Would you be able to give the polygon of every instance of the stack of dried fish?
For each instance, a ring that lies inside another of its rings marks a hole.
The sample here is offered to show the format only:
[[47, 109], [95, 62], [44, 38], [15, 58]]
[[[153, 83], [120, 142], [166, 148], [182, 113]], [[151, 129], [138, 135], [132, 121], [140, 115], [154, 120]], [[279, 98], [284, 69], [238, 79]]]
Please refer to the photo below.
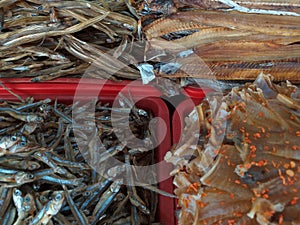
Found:
[[[270, 76], [260, 75], [254, 83], [248, 83], [241, 87], [236, 87], [224, 97], [212, 94], [203, 103], [198, 106], [186, 120], [187, 124], [183, 139], [174, 150], [166, 155], [166, 160], [176, 165], [174, 184], [177, 186], [176, 193], [179, 197], [179, 203], [182, 208], [180, 213], [179, 224], [258, 224], [262, 225], [275, 224], [286, 224], [295, 225], [300, 223], [300, 141], [300, 109], [299, 90], [289, 82], [279, 85], [274, 85]], [[197, 124], [200, 128], [200, 134], [195, 133]]]
[[[300, 4], [293, 1], [253, 1], [209, 0], [201, 1], [177, 0], [170, 6], [169, 14], [165, 15], [149, 24], [145, 22], [143, 27], [146, 37], [149, 42], [147, 57], [157, 64], [156, 74], [165, 77], [177, 77], [216, 78], [222, 80], [254, 80], [260, 72], [269, 73], [273, 75], [276, 81], [289, 80], [299, 82], [300, 54]], [[165, 69], [161, 67], [166, 65], [170, 65]], [[171, 69], [175, 65], [176, 69]]]
[[88, 1], [55, 1], [33, 0], [22, 0], [18, 1], [0, 1], [0, 77], [34, 77], [33, 81], [48, 80], [67, 75], [83, 75], [86, 69], [93, 63], [97, 69], [88, 75], [98, 78], [107, 78], [113, 75], [127, 79], [134, 79], [139, 77], [137, 70], [127, 66], [117, 59], [124, 49], [116, 48], [120, 45], [134, 40], [137, 35], [138, 27], [138, 23], [136, 18], [130, 11], [134, 12], [130, 5], [126, 5], [124, 1], [113, 1], [109, 3], [105, 1], [98, 2]]
[[222, 0], [191, 1], [187, 0], [161, 1], [157, 0], [149, 1], [96, 1], [78, 0], [74, 1], [14, 0], [0, 1], [0, 77], [33, 77], [33, 81], [39, 81], [48, 80], [63, 76], [82, 76], [90, 65], [94, 64], [95, 68], [87, 74], [95, 78], [124, 79], [135, 79], [140, 78], [140, 63], [150, 64], [152, 79], [156, 76], [162, 76], [175, 78], [182, 77], [215, 78], [229, 80], [241, 80], [254, 79], [261, 71], [272, 74], [277, 81], [286, 79], [298, 81], [299, 66], [300, 16], [300, 3], [271, 0], [258, 2]]
[[[31, 98], [20, 102], [1, 101], [0, 113], [0, 221], [2, 225], [18, 224], [22, 225], [53, 224], [67, 225], [72, 224], [151, 224], [155, 218], [157, 203], [157, 194], [153, 191], [159, 191], [152, 184], [156, 183], [155, 170], [141, 178], [141, 173], [134, 170], [128, 165], [143, 166], [154, 164], [155, 160], [154, 150], [147, 150], [145, 146], [151, 147], [154, 142], [150, 136], [148, 123], [152, 116], [143, 110], [134, 107], [129, 109], [125, 103], [123, 108], [111, 108], [94, 101], [83, 104], [77, 103], [69, 106], [62, 104], [50, 104], [50, 99], [34, 102]], [[118, 140], [117, 135], [130, 135], [119, 126], [114, 128], [111, 121], [111, 110], [115, 110], [117, 115], [113, 118], [121, 122], [130, 116], [129, 126], [135, 137], [142, 139], [144, 143], [143, 146], [132, 149], [127, 146], [130, 140], [125, 143]], [[86, 110], [95, 107], [94, 117]], [[76, 120], [83, 121], [82, 125], [73, 123]], [[114, 157], [115, 161], [109, 160], [109, 157]], [[99, 144], [98, 137], [102, 141], [102, 145]], [[89, 124], [95, 123], [94, 129]], [[112, 164], [112, 162], [123, 162], [118, 164]], [[138, 181], [140, 186], [135, 187]], [[149, 185], [143, 185], [145, 181]]]

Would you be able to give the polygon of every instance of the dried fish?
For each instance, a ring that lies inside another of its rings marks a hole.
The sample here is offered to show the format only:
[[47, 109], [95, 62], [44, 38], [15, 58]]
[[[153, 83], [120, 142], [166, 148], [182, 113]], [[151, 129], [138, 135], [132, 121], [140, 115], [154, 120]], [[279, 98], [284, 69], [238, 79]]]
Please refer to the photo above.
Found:
[[[96, 2], [81, 0], [83, 1], [63, 1], [65, 2], [51, 1], [47, 2], [41, 1], [1, 1], [0, 8], [0, 47], [1, 51], [0, 56], [1, 77], [33, 77], [32, 81], [36, 82], [55, 79], [64, 76], [83, 76], [83, 75], [92, 62], [99, 60], [105, 55], [110, 58], [110, 62], [102, 63], [98, 66], [109, 74], [106, 78], [114, 79], [114, 73], [108, 73], [111, 71], [111, 62], [114, 61], [116, 65], [123, 63], [109, 53], [99, 50], [104, 49], [108, 51], [119, 46], [125, 34], [134, 38], [137, 34], [138, 22], [134, 15], [132, 15], [124, 2], [122, 7], [116, 7], [120, 2], [112, 2], [98, 5]], [[129, 79], [135, 79], [139, 77], [138, 70], [127, 67], [122, 73], [122, 67], [116, 69], [121, 75], [121, 77]], [[65, 39], [69, 34], [73, 34], [76, 40]], [[92, 52], [82, 45], [83, 42], [91, 48]], [[75, 48], [77, 40], [80, 44], [80, 50]], [[99, 70], [94, 76], [99, 77]], [[112, 8], [117, 9], [117, 11], [111, 11]]]
[[[279, 11], [273, 15], [269, 15], [265, 14], [267, 10], [255, 11], [250, 9], [245, 13], [236, 12], [235, 10], [237, 5], [242, 3], [250, 5], [250, 2], [240, 1], [203, 1], [199, 3], [184, 1], [175, 1], [180, 10], [161, 18], [153, 21], [142, 28], [148, 41], [148, 46], [146, 53], [162, 51], [165, 57], [157, 57], [153, 67], [158, 69], [160, 64], [169, 63], [168, 59], [173, 59], [173, 62], [181, 62], [181, 68], [174, 73], [170, 74], [160, 70], [155, 70], [155, 75], [170, 78], [176, 78], [189, 77], [209, 79], [214, 78], [221, 80], [255, 80], [256, 76], [261, 72], [272, 74], [277, 81], [283, 81], [287, 79], [295, 82], [299, 82], [298, 70], [299, 66], [299, 56], [298, 52], [299, 44], [299, 20], [298, 13], [291, 12], [284, 15]], [[180, 53], [191, 50], [196, 54], [188, 55], [183, 58], [179, 57]], [[187, 10], [184, 7], [180, 8], [181, 4], [185, 6], [192, 5], [195, 7]], [[269, 1], [264, 3], [275, 6], [276, 2]], [[216, 7], [217, 10], [206, 10], [210, 7]], [[258, 5], [263, 2], [254, 2], [252, 6]]]
[[[197, 121], [191, 117], [186, 118], [187, 125], [185, 134], [174, 150], [167, 153], [166, 160], [173, 163], [177, 168], [172, 172], [175, 176], [174, 183], [177, 187], [175, 192], [178, 197], [181, 208], [178, 224], [283, 224], [287, 223], [296, 224], [299, 220], [299, 203], [298, 199], [300, 158], [299, 149], [299, 130], [300, 126], [299, 99], [292, 96], [293, 92], [297, 91], [297, 87], [288, 82], [277, 86], [272, 82], [273, 78], [269, 75], [260, 74], [255, 83], [247, 83], [242, 86], [235, 87], [225, 95], [217, 100], [217, 95], [213, 97], [207, 97], [193, 112], [198, 113], [198, 122], [201, 128], [201, 132], [198, 136], [190, 131], [198, 131], [192, 127]], [[193, 135], [198, 138], [197, 147], [190, 144], [190, 139]], [[225, 119], [226, 127], [219, 122]], [[294, 214], [288, 213], [292, 206]], [[224, 110], [226, 117], [221, 116]]]
[[[125, 171], [120, 170], [120, 165], [107, 163], [110, 156], [125, 163], [129, 166], [133, 164], [146, 166], [154, 163], [154, 151], [144, 148], [137, 148], [132, 152], [131, 148], [117, 139], [116, 133], [121, 131], [113, 128], [111, 111], [116, 111], [116, 120], [122, 122], [130, 118], [128, 125], [137, 137], [146, 140], [148, 146], [152, 146], [153, 141], [148, 130], [148, 122], [151, 118], [151, 114], [134, 106], [132, 100], [123, 95], [119, 97], [123, 107], [113, 108], [94, 101], [83, 104], [79, 102], [69, 105], [62, 104], [56, 100], [53, 106], [50, 99], [46, 99], [35, 102], [31, 98], [17, 102], [11, 101], [3, 101], [0, 109], [1, 119], [7, 123], [6, 127], [12, 127], [10, 131], [0, 135], [0, 217], [2, 222], [18, 225], [25, 224], [104, 224], [108, 221], [114, 223], [128, 217], [134, 217], [139, 224], [148, 224], [155, 221], [157, 198], [156, 194], [163, 194], [170, 197], [175, 197], [154, 187], [138, 181], [144, 181], [132, 173], [128, 174], [132, 185], [140, 185], [135, 187], [123, 184], [121, 178], [126, 176]], [[74, 129], [81, 127], [73, 121], [77, 119], [97, 122], [98, 129], [86, 129], [76, 137]], [[87, 110], [96, 103], [95, 119], [87, 115]], [[94, 137], [99, 137], [105, 146], [99, 149]], [[37, 123], [35, 119], [27, 118], [42, 118], [32, 129], [27, 127]], [[155, 183], [155, 174], [151, 174], [147, 177]], [[99, 167], [94, 168], [87, 162], [95, 159], [94, 165]], [[117, 207], [122, 217], [113, 213]], [[80, 149], [82, 143], [85, 148], [91, 148], [86, 151]], [[132, 212], [131, 207], [137, 208]], [[110, 176], [113, 180], [108, 179]]]

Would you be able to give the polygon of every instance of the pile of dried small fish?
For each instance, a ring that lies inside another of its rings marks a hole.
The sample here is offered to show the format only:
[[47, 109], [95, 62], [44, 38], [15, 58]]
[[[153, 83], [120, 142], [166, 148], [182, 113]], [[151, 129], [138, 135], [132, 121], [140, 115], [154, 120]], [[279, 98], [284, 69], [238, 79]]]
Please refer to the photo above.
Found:
[[[300, 223], [300, 113], [300, 105], [299, 90], [289, 82], [278, 85], [273, 84], [271, 76], [261, 74], [254, 83], [248, 83], [243, 86], [233, 88], [228, 94], [224, 96], [213, 93], [186, 118], [187, 126], [182, 140], [174, 150], [167, 153], [165, 159], [177, 166], [173, 172], [175, 176], [174, 183], [178, 188], [174, 191], [179, 197], [179, 202], [181, 209], [179, 220], [179, 224], [254, 224], [266, 225], [271, 224], [286, 224], [295, 225]], [[195, 132], [197, 124], [200, 128], [200, 134]]]
[[[0, 221], [2, 225], [17, 224], [23, 225], [52, 224], [68, 225], [73, 224], [89, 225], [104, 224], [150, 224], [155, 220], [157, 203], [157, 187], [148, 184], [156, 184], [156, 172], [145, 174], [143, 178], [137, 177], [141, 174], [126, 166], [128, 165], [145, 166], [155, 164], [154, 149], [148, 151], [145, 147], [154, 143], [149, 133], [148, 123], [152, 115], [141, 109], [129, 107], [125, 102], [124, 107], [114, 108], [92, 101], [82, 104], [78, 102], [71, 105], [60, 104], [56, 102], [52, 105], [50, 98], [35, 102], [30, 98], [25, 101], [1, 101], [0, 108]], [[133, 134], [145, 142], [141, 148], [130, 149], [127, 145], [130, 141], [126, 143], [119, 141], [116, 134], [127, 136], [121, 126], [130, 114], [129, 126]], [[113, 128], [111, 120], [111, 110], [115, 110], [118, 115], [114, 117], [120, 122], [119, 128]], [[111, 160], [107, 160], [110, 155], [121, 162], [123, 166], [111, 164]], [[82, 127], [79, 127], [76, 136], [74, 130], [78, 124], [74, 124], [74, 120], [83, 121]], [[86, 111], [94, 106], [94, 117]], [[147, 181], [148, 186], [140, 182], [139, 186], [135, 186], [138, 181]], [[102, 148], [97, 141], [98, 136], [102, 142]], [[91, 129], [90, 123], [95, 123], [95, 129]]]
[[103, 1], [98, 2], [90, 1], [55, 1], [33, 0], [22, 0], [20, 1], [0, 1], [0, 73], [1, 77], [34, 77], [33, 81], [37, 81], [48, 80], [67, 75], [78, 76], [82, 76], [87, 68], [93, 63], [99, 69], [88, 76], [99, 78], [115, 78], [108, 76], [113, 75], [127, 79], [135, 79], [139, 77], [138, 70], [122, 64], [118, 59], [122, 51], [118, 46], [134, 40], [138, 32], [138, 23], [136, 17], [129, 11], [135, 12], [130, 5], [126, 5], [125, 1], [113, 1], [109, 2]]
[[[168, 65], [168, 69], [162, 69], [161, 65], [157, 65], [156, 75], [167, 77], [185, 77], [208, 78], [215, 77], [220, 80], [255, 80], [256, 76], [261, 72], [272, 74], [277, 82], [287, 80], [299, 82], [300, 28], [300, 7], [299, 2], [289, 1], [242, 1], [220, 0], [213, 1], [209, 0], [201, 1], [178, 0], [169, 5], [169, 14], [163, 15], [149, 24], [149, 19], [144, 18], [143, 29], [149, 45], [146, 54], [147, 58], [157, 64]], [[175, 63], [176, 69], [171, 70]], [[162, 11], [162, 7], [156, 11]]]

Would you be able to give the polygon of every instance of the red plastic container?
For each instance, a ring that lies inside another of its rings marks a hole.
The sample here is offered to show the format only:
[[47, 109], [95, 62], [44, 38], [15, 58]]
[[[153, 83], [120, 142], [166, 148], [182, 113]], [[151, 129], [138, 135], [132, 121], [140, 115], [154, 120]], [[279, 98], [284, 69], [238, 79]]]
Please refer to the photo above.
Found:
[[172, 144], [176, 144], [179, 143], [182, 133], [184, 129], [185, 124], [184, 120], [187, 115], [193, 110], [195, 106], [194, 102], [190, 99], [185, 99], [187, 100], [182, 101], [176, 108], [173, 114], [172, 119]]
[[[39, 100], [47, 98], [53, 99], [57, 98], [59, 102], [68, 103], [72, 103], [75, 95], [77, 100], [81, 98], [86, 99], [97, 96], [101, 102], [112, 105], [118, 94], [121, 90], [124, 95], [129, 94], [136, 103], [136, 106], [147, 111], [151, 111], [155, 117], [159, 117], [160, 119], [157, 124], [156, 132], [158, 139], [162, 139], [160, 144], [157, 148], [157, 159], [159, 162], [163, 162], [164, 156], [171, 146], [171, 138], [169, 112], [165, 103], [160, 99], [161, 93], [156, 89], [149, 85], [146, 86], [137, 81], [131, 82], [130, 81], [118, 82], [105, 81], [96, 79], [74, 79], [62, 78], [47, 82], [37, 83], [30, 82], [30, 79], [0, 79], [1, 82], [9, 89], [23, 98], [32, 96], [35, 100]], [[175, 220], [174, 210], [175, 206], [174, 199], [159, 195], [157, 221], [166, 225], [175, 225]], [[158, 179], [161, 180], [168, 177], [172, 168], [171, 164], [163, 163], [158, 165]], [[170, 193], [173, 192], [172, 178], [169, 178], [159, 183], [159, 188]], [[16, 98], [0, 86], [0, 99], [11, 100], [16, 100]]]
[[198, 87], [186, 86], [183, 91], [181, 92], [189, 98], [191, 98], [195, 105], [197, 105], [201, 103], [206, 94], [207, 93], [213, 90], [209, 89], [203, 89]]

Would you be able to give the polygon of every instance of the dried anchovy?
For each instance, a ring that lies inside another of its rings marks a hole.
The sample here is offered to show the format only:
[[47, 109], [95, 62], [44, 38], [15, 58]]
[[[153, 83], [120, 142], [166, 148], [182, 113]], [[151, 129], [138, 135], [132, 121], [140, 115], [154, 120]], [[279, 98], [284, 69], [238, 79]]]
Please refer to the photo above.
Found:
[[[124, 172], [120, 166], [107, 163], [107, 155], [112, 156], [126, 164], [140, 166], [155, 164], [154, 149], [147, 150], [137, 147], [133, 151], [118, 140], [117, 135], [129, 135], [121, 129], [113, 128], [111, 120], [111, 111], [115, 110], [120, 124], [124, 121], [131, 109], [129, 125], [131, 130], [136, 137], [146, 141], [149, 147], [153, 141], [149, 139], [148, 122], [151, 118], [151, 114], [135, 107], [129, 109], [124, 102], [124, 108], [111, 108], [106, 105], [96, 104], [94, 117], [87, 111], [95, 101], [82, 104], [67, 105], [60, 103], [50, 104], [50, 98], [37, 102], [30, 101], [14, 102], [1, 102], [0, 110], [1, 122], [1, 129], [6, 132], [0, 136], [0, 222], [9, 220], [16, 224], [117, 224], [125, 220], [129, 222], [133, 219], [140, 222], [136, 224], [150, 224], [155, 221], [157, 198], [156, 192], [166, 194], [155, 187], [144, 184], [146, 179], [155, 184], [155, 174], [148, 174], [144, 177], [137, 177], [135, 170]], [[125, 177], [130, 177], [130, 183], [134, 186], [127, 186], [119, 182]], [[97, 173], [88, 162], [94, 162], [97, 167]], [[94, 121], [97, 129], [91, 129], [89, 124]], [[97, 137], [101, 139], [103, 147], [98, 146]], [[74, 120], [84, 121], [81, 127]], [[131, 102], [123, 96], [123, 101]], [[76, 137], [74, 129], [79, 130]], [[107, 177], [116, 178], [111, 180]]]
[[[186, 119], [186, 127], [182, 139], [174, 149], [166, 155], [165, 159], [178, 167], [172, 172], [175, 176], [174, 183], [177, 187], [175, 193], [179, 196], [181, 209], [179, 220], [179, 224], [257, 224], [261, 225], [274, 224], [298, 224], [300, 220], [299, 182], [300, 168], [300, 148], [299, 143], [300, 129], [300, 101], [295, 95], [300, 91], [288, 81], [279, 85], [274, 84], [270, 75], [260, 74], [254, 83], [247, 83], [242, 86], [235, 87], [224, 96], [216, 93], [209, 94], [202, 104], [196, 107]], [[200, 134], [193, 133], [200, 129]]]
[[[112, 60], [108, 63], [101, 64], [101, 71], [93, 73], [89, 76], [113, 79], [119, 78], [132, 79], [136, 79], [140, 77], [137, 69], [133, 69], [127, 66], [127, 70], [122, 68], [112, 69], [118, 73], [113, 73], [111, 66], [113, 61], [116, 66], [122, 62], [107, 51], [116, 48], [129, 36], [135, 39], [138, 29], [138, 22], [134, 15], [128, 13], [129, 9], [124, 2], [118, 1], [108, 3], [104, 1], [100, 2], [84, 1], [66, 1], [62, 2], [58, 1], [35, 1], [1, 1], [0, 8], [0, 65], [1, 69], [0, 74], [1, 77], [34, 77], [33, 82], [49, 80], [64, 76], [83, 76], [89, 64], [96, 61], [105, 55]], [[84, 47], [93, 48], [93, 55]], [[117, 9], [121, 11], [111, 11], [111, 9]], [[70, 39], [71, 34], [75, 37]], [[85, 46], [82, 48], [83, 42]]]

